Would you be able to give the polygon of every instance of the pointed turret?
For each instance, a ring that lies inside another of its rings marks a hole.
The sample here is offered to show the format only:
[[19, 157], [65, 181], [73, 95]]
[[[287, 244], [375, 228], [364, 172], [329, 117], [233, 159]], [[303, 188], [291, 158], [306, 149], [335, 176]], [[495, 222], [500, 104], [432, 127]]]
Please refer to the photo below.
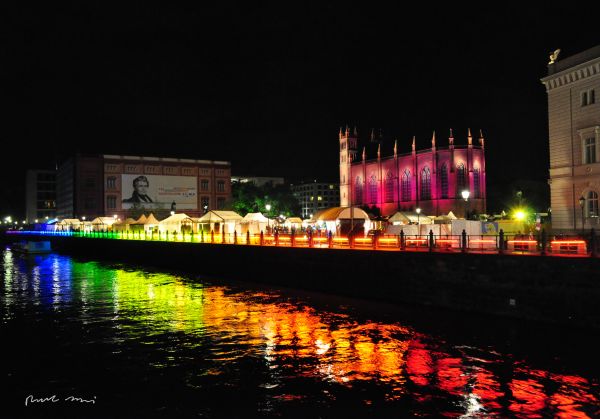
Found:
[[379, 160], [381, 157], [381, 144], [378, 144], [377, 157]]
[[343, 129], [340, 125], [339, 132], [339, 138], [342, 138], [343, 136]]
[[366, 159], [366, 148], [367, 147], [363, 146], [362, 157], [363, 163]]
[[436, 142], [435, 133], [435, 129], [433, 132], [431, 143], [432, 141], [432, 149], [435, 149], [436, 147]]
[[397, 138], [394, 143], [394, 150], [393, 148], [394, 154], [394, 158], [397, 158]]
[[353, 132], [355, 137], [358, 137], [358, 133], [356, 125], [355, 124]]
[[479, 143], [482, 148], [484, 148], [484, 137], [482, 133], [482, 130], [480, 129]]
[[374, 128], [372, 128], [370, 135], [370, 142], [376, 142], [376, 138]]
[[345, 135], [348, 136], [349, 136], [350, 132], [348, 125], [346, 125], [345, 130]]
[[415, 153], [416, 149], [416, 143], [415, 145], [416, 139], [415, 135], [414, 137], [413, 135], [412, 144], [412, 152]]
[[468, 146], [472, 146], [472, 135], [469, 127], [468, 129]]
[[455, 164], [454, 163], [454, 141], [453, 132], [452, 128], [450, 128], [449, 139], [449, 143], [450, 161], [449, 166], [450, 164], [450, 173], [453, 173]]

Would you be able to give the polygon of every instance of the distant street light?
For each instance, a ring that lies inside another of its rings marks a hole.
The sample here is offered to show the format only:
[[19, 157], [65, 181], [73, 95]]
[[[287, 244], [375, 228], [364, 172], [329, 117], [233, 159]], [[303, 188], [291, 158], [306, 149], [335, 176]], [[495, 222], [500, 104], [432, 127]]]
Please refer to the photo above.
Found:
[[[420, 225], [420, 218], [421, 208], [416, 208], [416, 212], [418, 216], [418, 226], [421, 226]], [[420, 227], [419, 228], [420, 231], [420, 228]], [[421, 231], [418, 232], [421, 233], [419, 232]]]
[[586, 199], [582, 196], [579, 198], [579, 202], [581, 209], [582, 227], [582, 235], [584, 232], [584, 223], [585, 225], [584, 211], [585, 203]]
[[469, 219], [469, 202], [468, 200], [470, 195], [470, 191], [468, 190], [463, 190], [461, 193], [462, 197], [465, 201], [466, 202], [465, 207], [466, 212], [465, 217], [465, 219]]

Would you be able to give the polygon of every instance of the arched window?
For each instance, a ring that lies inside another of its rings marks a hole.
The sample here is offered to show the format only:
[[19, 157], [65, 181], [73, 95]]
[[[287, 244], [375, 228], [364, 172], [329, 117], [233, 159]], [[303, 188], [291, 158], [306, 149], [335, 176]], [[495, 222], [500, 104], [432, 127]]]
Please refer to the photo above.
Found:
[[457, 196], [461, 196], [462, 192], [462, 191], [467, 189], [466, 172], [465, 167], [463, 163], [459, 163], [457, 166], [456, 176], [457, 184], [456, 182], [457, 187], [456, 192]]
[[448, 198], [448, 169], [446, 163], [444, 163], [441, 168], [440, 171], [441, 194], [441, 198], [446, 199], [444, 198]]
[[428, 167], [423, 168], [423, 169], [421, 173], [421, 177], [420, 181], [421, 185], [421, 200], [430, 200], [431, 198], [431, 180], [430, 171]]
[[481, 191], [480, 188], [480, 172], [479, 168], [474, 168], [473, 173], [474, 196], [476, 198], [480, 198]]
[[370, 176], [369, 187], [369, 194], [370, 202], [374, 204], [378, 203], [377, 202], [377, 179], [375, 175]]
[[410, 201], [411, 199], [411, 194], [410, 175], [410, 171], [407, 169], [405, 169], [402, 175], [401, 183], [402, 201]]
[[355, 184], [355, 196], [354, 203], [358, 205], [362, 204], [363, 202], [363, 187], [362, 180], [360, 176], [357, 176]]
[[392, 173], [393, 172], [388, 171], [386, 176], [385, 187], [385, 202], [394, 202], [394, 177]]
[[587, 217], [596, 217], [600, 215], [598, 211], [598, 194], [594, 191], [589, 191], [587, 195], [587, 200], [586, 198], [587, 206]]

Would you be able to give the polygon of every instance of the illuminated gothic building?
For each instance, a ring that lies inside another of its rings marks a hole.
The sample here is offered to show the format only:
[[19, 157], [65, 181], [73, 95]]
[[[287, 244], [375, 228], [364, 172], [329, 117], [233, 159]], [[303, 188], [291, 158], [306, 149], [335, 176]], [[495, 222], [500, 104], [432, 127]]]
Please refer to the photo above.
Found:
[[[381, 134], [378, 138], [372, 131], [368, 144], [364, 145], [359, 155], [358, 136], [356, 127], [352, 133], [347, 126], [344, 132], [341, 128], [339, 133], [340, 155], [340, 196], [341, 206], [374, 206], [380, 209], [382, 215], [389, 215], [399, 211], [413, 211], [419, 207], [425, 215], [441, 215], [453, 211], [456, 216], [462, 217], [467, 213], [486, 213], [486, 180], [484, 146], [484, 139], [481, 133], [477, 145], [473, 145], [471, 131], [469, 130], [466, 145], [455, 145], [451, 129], [447, 147], [437, 147], [434, 133], [431, 142], [431, 149], [416, 150], [414, 137], [412, 143], [412, 151], [408, 153], [399, 153], [397, 140], [388, 151], [382, 141]], [[462, 191], [469, 191], [468, 200], [463, 199]], [[385, 156], [386, 151], [392, 154]]]

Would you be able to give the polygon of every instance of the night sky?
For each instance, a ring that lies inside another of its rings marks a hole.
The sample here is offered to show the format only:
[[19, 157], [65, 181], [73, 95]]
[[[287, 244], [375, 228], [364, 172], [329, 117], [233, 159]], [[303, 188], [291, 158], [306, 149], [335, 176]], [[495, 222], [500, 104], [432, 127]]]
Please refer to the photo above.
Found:
[[234, 174], [281, 176], [295, 182], [301, 179], [338, 180], [338, 152], [337, 133], [340, 125], [357, 125], [364, 140], [372, 128], [381, 129], [390, 145], [397, 137], [400, 151], [409, 153], [412, 135], [417, 135], [417, 148], [429, 147], [432, 131], [436, 129], [439, 146], [447, 146], [448, 128], [453, 127], [456, 144], [465, 144], [467, 126], [486, 136], [489, 211], [502, 209], [513, 189], [523, 189], [540, 208], [548, 204], [547, 179], [548, 163], [546, 92], [539, 79], [545, 76], [549, 53], [559, 47], [563, 58], [600, 44], [600, 33], [592, 17], [599, 11], [545, 5], [527, 8], [502, 4], [502, 9], [480, 6], [462, 10], [430, 3], [418, 10], [406, 8], [406, 2], [391, 6], [308, 3], [265, 5], [197, 2], [192, 6], [143, 2], [131, 6], [121, 2], [81, 2], [67, 5], [2, 6], [0, 64], [3, 157], [0, 214], [23, 211], [25, 169], [49, 167], [72, 152], [82, 152], [231, 160]]

